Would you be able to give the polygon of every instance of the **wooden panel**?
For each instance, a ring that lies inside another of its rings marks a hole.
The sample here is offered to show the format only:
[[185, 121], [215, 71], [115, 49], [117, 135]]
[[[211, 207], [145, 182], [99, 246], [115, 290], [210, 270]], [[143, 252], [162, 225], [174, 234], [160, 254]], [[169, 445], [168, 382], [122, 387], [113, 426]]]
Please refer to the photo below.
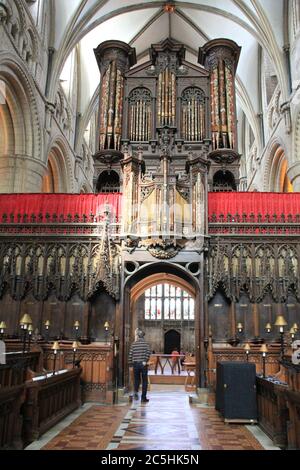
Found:
[[21, 436], [22, 430], [22, 419], [20, 411], [23, 402], [24, 390], [24, 385], [19, 385], [19, 386], [4, 388], [0, 388], [0, 449], [22, 449], [23, 445]]
[[75, 339], [76, 335], [76, 332], [73, 325], [75, 321], [79, 321], [80, 324], [78, 332], [78, 337], [82, 336], [83, 326], [83, 321], [84, 301], [80, 299], [79, 295], [74, 295], [66, 304], [66, 311], [64, 321], [64, 330], [63, 328], [65, 338], [71, 339]]
[[214, 340], [218, 341], [223, 341], [231, 337], [231, 328], [229, 318], [229, 312], [230, 306], [224, 295], [221, 292], [217, 292], [213, 298], [209, 303], [208, 310], [209, 308], [209, 323], [211, 327]]
[[81, 368], [76, 368], [67, 372], [37, 381], [28, 381], [26, 384], [26, 400], [24, 406], [24, 428], [23, 432], [26, 445], [40, 437], [44, 433], [67, 415], [80, 406], [81, 402], [80, 381]]
[[20, 318], [24, 313], [28, 313], [32, 319], [34, 332], [37, 328], [40, 333], [41, 331], [41, 310], [42, 306], [41, 302], [35, 300], [32, 294], [31, 294], [23, 300], [21, 301], [20, 310]]
[[[82, 368], [82, 384], [86, 401], [99, 401], [111, 403], [113, 398], [112, 394], [113, 366], [113, 355], [111, 346], [98, 343], [93, 343], [89, 345], [80, 345], [75, 357], [81, 361], [80, 365]], [[73, 343], [60, 343], [60, 350], [57, 360], [56, 369], [72, 368], [73, 352], [71, 347]], [[53, 354], [49, 346], [45, 346], [44, 365], [47, 370], [53, 370]]]
[[[221, 348], [216, 345], [214, 346], [210, 346], [208, 350], [208, 383], [214, 387], [216, 379], [216, 363], [222, 361], [246, 361], [246, 355], [243, 347], [233, 347]], [[280, 367], [279, 366], [280, 349], [279, 345], [275, 344], [273, 345], [269, 345], [269, 352], [266, 359], [266, 375], [273, 376], [278, 373]], [[249, 362], [255, 363], [256, 367], [256, 373], [258, 374], [262, 373], [263, 366], [262, 365], [262, 356], [260, 352], [260, 346], [258, 345], [251, 344], [251, 351], [249, 357]]]
[[6, 364], [0, 364], [0, 387], [10, 387], [23, 384], [25, 381], [29, 371], [36, 371], [40, 370], [40, 362], [41, 356], [40, 352], [27, 352], [23, 354], [22, 352], [13, 352], [6, 356]]
[[9, 293], [7, 291], [2, 298], [0, 304], [0, 318], [6, 322], [7, 327], [6, 334], [9, 335], [16, 336], [20, 333], [19, 322], [19, 302], [12, 299]]
[[288, 385], [279, 384], [275, 384], [263, 378], [257, 377], [257, 397], [259, 420], [259, 425], [263, 430], [273, 441], [274, 445], [285, 448], [287, 444], [287, 427], [288, 411], [286, 403], [285, 394]]
[[42, 323], [42, 333], [44, 336], [46, 332], [44, 326], [45, 321], [48, 320], [51, 322], [51, 326], [49, 330], [49, 337], [52, 338], [60, 337], [63, 331], [64, 327], [65, 303], [58, 300], [53, 293], [47, 300], [43, 302]]
[[243, 295], [240, 300], [236, 305], [236, 324], [242, 323], [243, 329], [242, 338], [254, 338], [254, 324], [252, 312], [252, 306], [247, 296]]
[[[278, 328], [274, 327], [274, 324], [276, 320], [277, 314], [277, 306], [272, 299], [270, 293], [264, 297], [262, 302], [257, 306], [258, 310], [259, 320], [259, 336], [267, 341], [265, 342], [275, 341], [279, 336], [278, 332]], [[270, 323], [272, 328], [270, 332], [271, 333], [267, 333], [265, 327], [267, 323]]]
[[91, 312], [89, 326], [89, 334], [92, 341], [104, 341], [105, 339], [104, 322], [108, 321], [112, 329], [115, 322], [115, 310], [116, 306], [115, 302], [107, 293], [103, 292], [99, 292], [99, 294], [93, 299], [91, 307]]
[[288, 450], [300, 450], [300, 393], [294, 391], [288, 390], [285, 394], [289, 411], [288, 434]]

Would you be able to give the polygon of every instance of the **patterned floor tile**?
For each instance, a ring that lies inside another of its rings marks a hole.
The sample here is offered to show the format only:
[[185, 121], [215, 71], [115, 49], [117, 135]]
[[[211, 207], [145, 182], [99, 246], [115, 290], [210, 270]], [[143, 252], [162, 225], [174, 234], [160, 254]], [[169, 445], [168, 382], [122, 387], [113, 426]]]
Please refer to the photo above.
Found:
[[262, 446], [249, 430], [244, 425], [225, 424], [216, 410], [212, 407], [200, 407], [189, 404], [188, 395], [183, 391], [177, 392], [171, 391], [151, 391], [150, 403], [133, 402], [131, 408], [114, 406], [103, 407], [99, 406], [93, 406], [85, 412], [47, 444], [42, 448], [49, 450], [93, 449], [122, 450], [236, 450], [263, 450]]

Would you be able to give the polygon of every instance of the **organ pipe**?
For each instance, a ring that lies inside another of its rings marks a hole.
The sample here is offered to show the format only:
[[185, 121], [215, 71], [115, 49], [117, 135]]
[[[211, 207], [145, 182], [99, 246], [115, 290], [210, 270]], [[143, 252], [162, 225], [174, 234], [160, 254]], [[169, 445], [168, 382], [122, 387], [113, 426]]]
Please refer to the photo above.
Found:
[[207, 68], [210, 72], [211, 81], [210, 81], [211, 115], [212, 138], [213, 150], [226, 149], [232, 149], [236, 151], [237, 141], [236, 111], [235, 98], [235, 74], [239, 59], [241, 49], [234, 41], [227, 39], [216, 39], [209, 42], [199, 49], [199, 63]]
[[157, 88], [158, 86], [157, 97], [157, 118], [158, 126], [175, 126], [176, 112], [176, 79], [175, 74], [166, 67], [165, 70], [159, 73]]
[[205, 97], [204, 93], [201, 89], [194, 87], [190, 87], [185, 90], [182, 95], [181, 103], [182, 111], [182, 139], [189, 141], [202, 141], [205, 137]]
[[152, 115], [151, 106], [152, 101], [151, 98], [151, 94], [149, 90], [145, 88], [141, 87], [133, 90], [129, 97], [129, 113], [130, 129], [130, 133], [129, 137], [131, 141], [149, 141], [151, 137], [151, 119]]
[[101, 43], [94, 51], [101, 76], [100, 91], [99, 130], [99, 153], [103, 153], [107, 150], [113, 150], [120, 151], [121, 144], [123, 113], [124, 85], [124, 78], [125, 74], [136, 62], [136, 58], [135, 49], [121, 41], [109, 40]]

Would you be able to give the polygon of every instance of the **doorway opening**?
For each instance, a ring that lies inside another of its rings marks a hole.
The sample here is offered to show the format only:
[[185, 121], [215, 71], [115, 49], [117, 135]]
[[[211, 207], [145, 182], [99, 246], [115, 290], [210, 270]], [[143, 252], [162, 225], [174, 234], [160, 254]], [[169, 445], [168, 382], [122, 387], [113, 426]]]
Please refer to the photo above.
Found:
[[[152, 351], [152, 355], [150, 359], [149, 374], [152, 383], [179, 384], [185, 385], [187, 373], [183, 364], [185, 355], [188, 357], [195, 356], [196, 343], [195, 334], [196, 290], [184, 279], [168, 273], [158, 273], [149, 276], [132, 287], [130, 299], [130, 338], [134, 338], [134, 331], [138, 328], [145, 332], [145, 339]], [[178, 358], [173, 357], [176, 349], [178, 353]]]
[[173, 353], [172, 352], [176, 349], [179, 353], [181, 349], [181, 336], [179, 332], [173, 329], [171, 330], [170, 330], [165, 333], [164, 342], [164, 354], [168, 355]]

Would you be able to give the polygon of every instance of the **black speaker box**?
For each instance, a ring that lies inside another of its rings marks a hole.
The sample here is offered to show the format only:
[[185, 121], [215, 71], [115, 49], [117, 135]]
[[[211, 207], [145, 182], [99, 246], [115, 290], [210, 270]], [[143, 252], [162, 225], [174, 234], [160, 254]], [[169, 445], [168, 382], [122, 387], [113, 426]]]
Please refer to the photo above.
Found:
[[256, 380], [256, 371], [255, 364], [244, 362], [217, 362], [216, 401], [216, 408], [222, 415], [225, 421], [240, 422], [257, 422]]

